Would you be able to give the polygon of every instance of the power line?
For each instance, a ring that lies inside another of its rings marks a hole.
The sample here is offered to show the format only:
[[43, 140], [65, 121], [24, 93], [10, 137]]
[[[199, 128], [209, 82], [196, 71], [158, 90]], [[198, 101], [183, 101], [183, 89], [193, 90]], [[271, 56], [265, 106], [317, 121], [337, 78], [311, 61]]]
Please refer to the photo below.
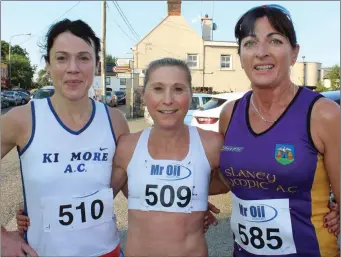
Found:
[[137, 39], [139, 39], [139, 36], [134, 29], [127, 18], [126, 17], [124, 13], [117, 2], [118, 1], [112, 1], [117, 10], [124, 21], [129, 29], [136, 38]]
[[115, 25], [119, 27], [122, 32], [131, 40], [134, 42], [138, 41], [135, 39], [134, 39], [127, 34], [122, 27], [118, 24], [116, 20], [112, 18], [111, 20], [113, 21]]
[[[43, 31], [50, 27], [50, 25], [47, 26], [38, 32], [34, 34], [29, 38], [23, 42], [18, 45], [21, 46], [30, 40], [34, 37], [36, 36]], [[77, 3], [66, 11], [52, 22], [53, 23], [60, 19], [62, 17], [76, 7], [81, 1], [78, 1]]]

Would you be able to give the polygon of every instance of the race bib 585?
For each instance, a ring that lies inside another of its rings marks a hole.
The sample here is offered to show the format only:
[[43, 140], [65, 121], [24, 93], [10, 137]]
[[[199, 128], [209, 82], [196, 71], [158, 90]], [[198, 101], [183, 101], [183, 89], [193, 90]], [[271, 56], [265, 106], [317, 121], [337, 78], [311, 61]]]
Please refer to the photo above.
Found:
[[233, 194], [232, 195], [232, 207], [231, 228], [235, 236], [235, 241], [245, 250], [256, 255], [283, 255], [296, 253], [296, 249], [293, 237], [292, 228], [289, 205], [289, 199], [250, 200], [249, 201], [240, 199]]

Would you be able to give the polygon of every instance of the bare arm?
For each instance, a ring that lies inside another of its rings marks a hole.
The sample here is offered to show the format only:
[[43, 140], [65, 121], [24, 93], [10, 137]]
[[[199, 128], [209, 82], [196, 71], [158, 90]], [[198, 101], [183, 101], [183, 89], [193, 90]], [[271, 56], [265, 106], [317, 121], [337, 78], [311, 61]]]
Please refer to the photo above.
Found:
[[223, 145], [223, 138], [220, 133], [198, 129], [205, 151], [206, 155], [208, 159], [212, 170], [211, 175], [211, 179], [209, 189], [209, 195], [215, 195], [227, 193], [229, 189], [226, 184], [225, 185], [219, 176], [220, 172], [219, 167], [219, 163], [220, 151]]
[[[16, 107], [0, 117], [1, 127], [1, 159], [5, 156], [16, 146], [22, 147], [27, 141], [27, 136], [30, 131], [30, 126], [31, 122], [27, 122], [31, 116], [29, 115], [30, 107], [23, 106], [21, 107]], [[24, 240], [17, 231], [8, 231], [1, 225], [1, 250], [2, 256], [24, 256], [27, 254], [31, 256], [37, 256], [37, 254]]]
[[18, 143], [18, 136], [22, 133], [21, 129], [22, 127], [19, 121], [21, 114], [16, 108], [14, 108], [5, 114], [0, 116], [1, 132], [1, 158], [2, 158], [8, 154]]
[[313, 140], [315, 145], [318, 150], [324, 157], [324, 163], [329, 179], [331, 183], [332, 190], [336, 200], [339, 207], [340, 205], [340, 128], [340, 106], [328, 99], [323, 99], [318, 100], [314, 106], [312, 111], [311, 122], [311, 131]]
[[122, 142], [121, 138], [125, 136], [130, 134], [128, 123], [122, 112], [120, 110], [113, 108], [109, 108], [109, 112], [112, 123], [112, 125], [115, 135], [117, 144], [115, 154], [113, 160], [112, 171], [111, 182], [111, 186], [114, 192], [114, 198], [118, 194], [121, 189], [125, 189], [123, 193], [125, 195], [127, 195], [127, 187], [125, 186], [127, 183], [127, 176], [125, 171], [120, 168], [120, 163], [121, 153], [124, 147], [122, 147]]
[[[232, 112], [235, 102], [235, 101], [232, 102], [227, 104], [222, 110], [220, 114], [219, 121], [219, 127], [220, 143], [219, 152], [215, 153], [218, 158], [218, 168], [219, 166], [219, 160], [220, 152], [224, 142], [224, 138], [227, 128], [229, 124]], [[220, 168], [214, 170], [211, 176], [211, 181], [210, 186], [209, 195], [213, 195], [222, 194], [226, 193], [230, 191], [230, 189], [227, 182], [223, 177], [220, 171]]]

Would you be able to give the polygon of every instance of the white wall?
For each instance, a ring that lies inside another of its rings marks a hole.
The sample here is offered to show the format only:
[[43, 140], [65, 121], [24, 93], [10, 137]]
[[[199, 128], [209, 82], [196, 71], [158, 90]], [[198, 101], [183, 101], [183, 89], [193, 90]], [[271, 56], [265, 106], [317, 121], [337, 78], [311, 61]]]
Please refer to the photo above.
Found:
[[[120, 79], [119, 79], [115, 76], [107, 76], [107, 78], [110, 78], [110, 85], [106, 85], [107, 88], [111, 88], [114, 91], [123, 90], [127, 87], [126, 86], [120, 85]], [[101, 88], [101, 76], [95, 76], [94, 80], [92, 85], [96, 92], [100, 92]]]

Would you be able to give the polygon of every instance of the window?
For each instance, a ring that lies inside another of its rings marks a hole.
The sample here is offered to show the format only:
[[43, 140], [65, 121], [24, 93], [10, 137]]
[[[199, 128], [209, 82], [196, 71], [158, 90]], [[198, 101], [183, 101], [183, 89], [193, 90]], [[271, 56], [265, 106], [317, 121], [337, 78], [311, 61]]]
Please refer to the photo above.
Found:
[[106, 77], [106, 85], [110, 85], [111, 83], [111, 77]]
[[206, 103], [206, 104], [202, 106], [201, 110], [208, 110], [219, 107], [220, 106], [226, 102], [228, 100], [216, 98], [212, 98], [211, 100]]
[[197, 97], [192, 97], [191, 106], [190, 104], [189, 110], [196, 110], [198, 109], [200, 105], [199, 98]]
[[125, 86], [126, 84], [126, 79], [125, 78], [121, 78], [120, 81], [120, 86]]
[[192, 69], [194, 68], [198, 68], [198, 55], [196, 54], [188, 54], [187, 57], [187, 65], [190, 66], [188, 67]]
[[205, 104], [213, 98], [211, 97], [202, 97], [203, 106]]
[[232, 65], [231, 64], [231, 55], [221, 55], [220, 63], [220, 67], [223, 69], [227, 68], [230, 69], [231, 69]]

